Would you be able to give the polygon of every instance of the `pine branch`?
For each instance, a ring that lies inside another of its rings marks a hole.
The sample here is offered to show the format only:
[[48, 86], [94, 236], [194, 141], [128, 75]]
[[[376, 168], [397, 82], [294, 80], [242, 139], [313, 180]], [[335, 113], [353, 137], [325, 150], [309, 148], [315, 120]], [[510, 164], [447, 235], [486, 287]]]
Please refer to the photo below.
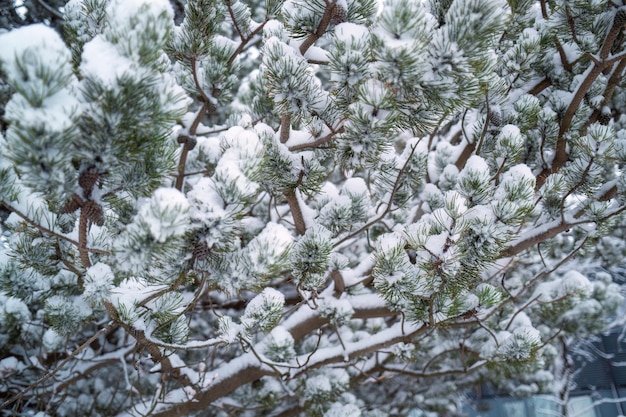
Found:
[[298, 369], [298, 371], [292, 374], [290, 372], [290, 378], [297, 378], [310, 371], [332, 363], [337, 363], [346, 362], [346, 358], [352, 360], [367, 354], [402, 342], [407, 343], [421, 334], [429, 330], [429, 326], [425, 324], [419, 327], [410, 325], [408, 331], [404, 331], [402, 323], [396, 323], [393, 326], [378, 333], [377, 337], [350, 343], [346, 343], [346, 350], [341, 346], [320, 349], [313, 356], [308, 366]]
[[78, 247], [79, 255], [81, 261], [84, 268], [88, 269], [91, 265], [89, 254], [87, 250], [87, 236], [89, 228], [90, 223], [88, 218], [87, 211], [83, 208], [80, 213], [78, 237], [79, 237]]
[[624, 71], [626, 68], [626, 59], [621, 59], [616, 67], [613, 71], [607, 83], [607, 85], [603, 94], [603, 100], [602, 105], [599, 109], [595, 109], [594, 111], [583, 128], [585, 132], [589, 126], [597, 121], [602, 113], [602, 107], [609, 104], [614, 93], [616, 88], [623, 79]]
[[62, 13], [61, 13], [56, 9], [48, 4], [45, 0], [36, 0], [38, 4], [42, 6], [47, 11], [57, 19], [63, 22], [64, 18], [64, 17]]
[[[573, 227], [579, 225], [592, 222], [591, 220], [585, 220], [569, 223], [563, 223], [561, 220], [553, 222], [553, 225], [544, 225], [544, 230], [538, 233], [528, 233], [526, 237], [520, 238], [511, 245], [505, 248], [500, 254], [498, 258], [504, 258], [514, 256], [531, 247], [556, 236], [561, 233], [568, 230]], [[564, 261], [570, 258], [569, 257], [565, 257]]]
[[287, 142], [289, 140], [291, 127], [291, 115], [287, 114], [281, 116], [280, 131], [280, 142], [283, 144]]
[[561, 63], [566, 71], [571, 72], [572, 70], [572, 65], [573, 64], [568, 61], [566, 53], [559, 39], [555, 35], [555, 42], [556, 46], [560, 59]]
[[300, 144], [289, 147], [289, 150], [293, 152], [306, 149], [317, 148], [321, 145], [325, 144], [335, 137], [336, 135], [341, 133], [345, 130], [343, 126], [338, 129], [330, 132], [330, 133], [322, 137], [317, 139], [313, 142]]
[[407, 375], [416, 378], [432, 378], [451, 375], [466, 375], [479, 370], [489, 363], [487, 360], [481, 360], [472, 365], [471, 366], [459, 369], [449, 369], [441, 371], [425, 372], [419, 372], [395, 366], [382, 366], [380, 369], [384, 371]]
[[70, 361], [102, 335], [117, 327], [117, 323], [111, 322], [94, 334], [81, 345], [73, 351], [64, 359], [51, 371], [47, 373], [32, 384], [25, 388], [19, 393], [15, 395], [0, 405], [0, 409], [7, 409], [8, 406], [24, 398], [26, 394], [46, 381], [51, 378], [57, 373]]
[[[44, 234], [55, 237], [61, 240], [68, 242], [72, 244], [78, 248], [81, 244], [79, 242], [65, 236], [41, 225], [36, 222], [23, 213], [4, 201], [0, 201], [0, 206], [3, 206], [7, 210], [17, 215], [21, 218], [27, 223], [36, 228]], [[85, 249], [87, 252], [105, 255], [110, 255], [109, 251], [99, 249], [91, 248], [86, 247]]]
[[547, 78], [545, 78], [542, 80], [528, 91], [528, 94], [535, 95], [535, 96], [539, 94], [547, 88], [551, 86], [551, 81]]
[[232, 8], [232, 2], [233, 1], [229, 0], [227, 2], [227, 8], [230, 16], [236, 31], [238, 34], [242, 42], [243, 42], [247, 39], [243, 33], [238, 24]]
[[[607, 59], [616, 38], [626, 22], [626, 8], [622, 7], [616, 13], [613, 24], [604, 41], [599, 53], [599, 59], [590, 64], [590, 68], [585, 78], [578, 86], [567, 108], [564, 113], [560, 123], [559, 130], [555, 152], [555, 156], [550, 167], [547, 167], [537, 176], [536, 189], [541, 188], [549, 175], [560, 170], [560, 169], [569, 159], [567, 148], [566, 134], [570, 127], [575, 114], [579, 108], [585, 96], [595, 80], [601, 74], [611, 65], [615, 62], [617, 58]], [[620, 59], [626, 58], [620, 55]]]
[[176, 179], [175, 188], [182, 192], [184, 182], [186, 163], [189, 151], [193, 149], [196, 144], [195, 133], [199, 125], [201, 118], [211, 109], [211, 105], [205, 101], [194, 119], [189, 129], [189, 135], [181, 135], [177, 138], [178, 142], [183, 144], [183, 148], [181, 152], [177, 169], [178, 174]]
[[404, 172], [409, 164], [414, 153], [417, 147], [417, 144], [413, 145], [405, 162], [399, 171], [384, 209], [382, 213], [377, 216], [355, 231], [335, 240], [332, 246], [337, 247], [342, 243], [358, 235], [383, 219], [391, 210], [393, 204], [393, 200], [400, 186]]
[[134, 346], [125, 352], [120, 355], [116, 353], [114, 357], [102, 360], [103, 359], [94, 359], [95, 363], [91, 366], [72, 373], [72, 377], [55, 386], [54, 391], [56, 393], [61, 393], [70, 386], [84, 379], [91, 377], [91, 373], [97, 370], [107, 366], [115, 364], [120, 362], [120, 357], [125, 357], [135, 349]]
[[332, 19], [333, 15], [336, 11], [335, 10], [338, 6], [333, 2], [329, 0], [325, 0], [326, 6], [324, 13], [320, 22], [315, 32], [311, 34], [304, 40], [299, 49], [301, 54], [304, 56], [306, 52], [320, 37], [324, 35]]
[[296, 230], [299, 235], [304, 235], [306, 231], [306, 226], [300, 205], [300, 203], [296, 195], [296, 190], [294, 189], [288, 191], [284, 193], [291, 212]]
[[261, 32], [269, 20], [267, 19], [259, 25], [244, 39], [240, 43], [227, 62], [227, 68], [231, 68], [232, 65], [237, 57], [245, 48], [248, 44], [257, 34]]

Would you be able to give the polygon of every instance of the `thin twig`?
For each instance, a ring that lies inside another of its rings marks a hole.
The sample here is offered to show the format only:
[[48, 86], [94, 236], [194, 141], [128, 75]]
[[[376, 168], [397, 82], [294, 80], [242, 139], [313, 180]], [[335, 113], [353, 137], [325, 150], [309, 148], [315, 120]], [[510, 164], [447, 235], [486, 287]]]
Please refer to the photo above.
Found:
[[[77, 247], [81, 246], [79, 242], [40, 225], [31, 219], [26, 215], [9, 204], [3, 201], [0, 201], [0, 206], [4, 207], [9, 211], [14, 213], [24, 220], [27, 223], [33, 226], [39, 230], [43, 233], [71, 243]], [[94, 253], [105, 255], [109, 255], [111, 253], [108, 251], [99, 249], [91, 248], [85, 248], [85, 250], [89, 252]]]
[[405, 162], [400, 169], [397, 176], [385, 208], [381, 214], [377, 216], [355, 231], [337, 240], [332, 245], [336, 247], [347, 240], [352, 238], [364, 231], [368, 229], [373, 225], [377, 223], [389, 213], [393, 204], [393, 200], [400, 186], [401, 180], [402, 177], [406, 168], [411, 161], [413, 155], [419, 142], [411, 147], [411, 150]]
[[54, 369], [15, 395], [0, 405], [0, 408], [4, 409], [15, 402], [23, 398], [25, 394], [29, 392], [52, 377], [64, 367], [68, 362], [76, 357], [76, 355], [86, 348], [99, 337], [117, 326], [115, 322], [111, 322], [101, 329], [71, 353]]

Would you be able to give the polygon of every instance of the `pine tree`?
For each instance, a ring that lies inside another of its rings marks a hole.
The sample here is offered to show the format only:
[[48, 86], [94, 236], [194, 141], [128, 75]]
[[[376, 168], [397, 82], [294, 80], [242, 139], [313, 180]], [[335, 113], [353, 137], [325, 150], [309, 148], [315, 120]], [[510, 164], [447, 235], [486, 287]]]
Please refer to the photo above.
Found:
[[568, 345], [623, 323], [615, 314], [623, 302], [626, 194], [626, 89], [624, 84], [626, 7], [609, 1], [395, 0], [188, 0], [180, 21], [167, 0], [70, 0], [64, 7], [63, 34], [41, 23], [0, 33], [0, 70], [7, 99], [0, 131], [0, 207], [10, 213], [0, 226], [0, 400], [11, 415], [64, 416], [152, 415], [403, 416], [414, 410], [441, 416], [460, 416], [469, 389], [484, 383], [516, 395], [548, 393], [567, 400]]

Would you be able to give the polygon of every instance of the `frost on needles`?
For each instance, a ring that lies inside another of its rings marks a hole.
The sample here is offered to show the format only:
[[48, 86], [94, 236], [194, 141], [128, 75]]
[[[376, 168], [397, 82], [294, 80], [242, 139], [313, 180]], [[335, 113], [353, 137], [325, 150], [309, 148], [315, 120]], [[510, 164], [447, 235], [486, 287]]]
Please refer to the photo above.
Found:
[[551, 394], [565, 416], [572, 383], [571, 354], [591, 336], [622, 325], [626, 210], [626, 91], [624, 83], [626, 6], [607, 1], [451, 0], [188, 0], [179, 22], [167, 0], [70, 0], [63, 8], [63, 33], [41, 23], [0, 33], [0, 75], [11, 99], [0, 103], [0, 206], [8, 215], [0, 225], [0, 402], [11, 415], [68, 416], [404, 416], [419, 410], [430, 416], [457, 416], [472, 401], [464, 393], [483, 383], [511, 395]]

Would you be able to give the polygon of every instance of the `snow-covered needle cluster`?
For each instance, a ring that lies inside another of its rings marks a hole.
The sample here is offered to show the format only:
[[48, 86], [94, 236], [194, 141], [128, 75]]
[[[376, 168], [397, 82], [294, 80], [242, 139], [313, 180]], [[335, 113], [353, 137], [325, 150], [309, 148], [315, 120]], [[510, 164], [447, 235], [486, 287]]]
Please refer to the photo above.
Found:
[[177, 19], [168, 0], [70, 0], [65, 6], [62, 32], [40, 23], [0, 33], [0, 78], [11, 99], [0, 103], [0, 207], [2, 211], [0, 255], [0, 407], [22, 416], [257, 416], [370, 417], [418, 415], [457, 416], [470, 401], [464, 394], [481, 383], [517, 396], [544, 392], [565, 401], [571, 388], [570, 350], [581, 340], [623, 323], [626, 190], [626, 40], [626, 6], [617, 1], [513, 0], [188, 0]]

